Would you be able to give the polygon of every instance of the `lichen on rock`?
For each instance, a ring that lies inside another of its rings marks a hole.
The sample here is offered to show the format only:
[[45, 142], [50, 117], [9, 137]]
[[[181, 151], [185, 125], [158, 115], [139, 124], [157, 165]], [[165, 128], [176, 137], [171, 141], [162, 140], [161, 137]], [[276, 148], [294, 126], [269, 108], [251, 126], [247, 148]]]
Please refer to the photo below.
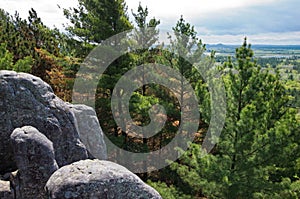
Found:
[[51, 176], [46, 185], [47, 192], [49, 199], [54, 199], [58, 198], [62, 199], [73, 198], [96, 198], [119, 199], [119, 198], [126, 199], [160, 199], [161, 197], [155, 190], [146, 184], [137, 176], [124, 167], [113, 162], [101, 160], [83, 160], [63, 167], [58, 170]]

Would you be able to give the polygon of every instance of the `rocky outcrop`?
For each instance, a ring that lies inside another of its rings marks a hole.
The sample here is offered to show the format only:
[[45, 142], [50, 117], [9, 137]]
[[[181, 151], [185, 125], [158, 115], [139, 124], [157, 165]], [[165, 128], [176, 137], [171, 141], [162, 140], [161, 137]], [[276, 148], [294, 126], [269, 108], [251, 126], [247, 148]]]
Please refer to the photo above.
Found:
[[102, 198], [113, 199], [117, 198], [128, 199], [160, 199], [161, 197], [154, 189], [147, 185], [136, 176], [124, 167], [112, 162], [97, 160], [83, 160], [63, 167], [58, 170], [51, 176], [46, 185], [47, 194], [50, 199], [58, 198], [62, 199], [73, 198]]
[[28, 199], [34, 198], [38, 199], [42, 198], [46, 198], [45, 195], [44, 187], [46, 183], [49, 178], [58, 168], [58, 166], [55, 159], [53, 146], [51, 141], [47, 139], [47, 137], [39, 132], [35, 127], [26, 126], [24, 127], [15, 129], [11, 135], [11, 140], [13, 148], [15, 158], [18, 169], [17, 175], [13, 177], [13, 185], [17, 198]]
[[0, 171], [5, 173], [17, 169], [13, 156], [13, 151], [10, 142], [10, 135], [14, 129], [26, 126], [33, 126], [53, 142], [55, 153], [55, 158], [59, 166], [63, 166], [79, 160], [82, 160], [88, 158], [88, 153], [85, 147], [80, 140], [78, 131], [75, 125], [75, 119], [74, 115], [67, 104], [57, 97], [53, 92], [50, 86], [37, 77], [23, 73], [18, 73], [11, 71], [0, 71], [0, 127], [1, 131], [0, 132]]
[[94, 157], [101, 160], [107, 159], [107, 156], [106, 145], [104, 141], [104, 134], [101, 128], [96, 114], [93, 108], [90, 107], [85, 105], [77, 104], [76, 105], [72, 104], [68, 104], [71, 110], [74, 114], [76, 119], [76, 127], [78, 130], [81, 141], [83, 142], [87, 149], [91, 154]]
[[28, 74], [9, 71], [0, 71], [0, 168], [0, 199], [7, 199], [14, 198], [18, 199], [75, 198], [146, 198], [161, 198], [156, 191], [144, 183], [134, 174], [125, 168], [112, 162], [97, 160], [89, 160], [88, 158], [106, 159], [106, 147], [103, 134], [94, 110], [84, 105], [74, 105], [64, 102], [55, 95], [50, 86], [37, 77]]

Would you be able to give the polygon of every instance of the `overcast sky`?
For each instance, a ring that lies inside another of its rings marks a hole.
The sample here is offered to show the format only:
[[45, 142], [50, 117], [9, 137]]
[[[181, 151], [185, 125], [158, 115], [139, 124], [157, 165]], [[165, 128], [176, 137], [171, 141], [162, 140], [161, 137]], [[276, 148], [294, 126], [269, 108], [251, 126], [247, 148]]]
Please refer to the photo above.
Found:
[[[253, 44], [300, 44], [300, 0], [126, 0], [128, 7], [128, 12], [131, 16], [131, 9], [136, 10], [139, 2], [148, 7], [150, 16], [161, 20], [161, 25], [158, 27], [163, 30], [170, 30], [175, 24], [182, 14], [186, 21], [194, 25], [199, 37], [206, 43], [241, 44], [244, 36], [247, 36], [249, 41]], [[12, 14], [17, 10], [23, 18], [27, 18], [29, 9], [33, 7], [46, 25], [50, 27], [55, 26], [62, 30], [62, 24], [67, 22], [57, 4], [64, 8], [77, 6], [77, 0], [17, 0], [0, 0], [0, 7]]]

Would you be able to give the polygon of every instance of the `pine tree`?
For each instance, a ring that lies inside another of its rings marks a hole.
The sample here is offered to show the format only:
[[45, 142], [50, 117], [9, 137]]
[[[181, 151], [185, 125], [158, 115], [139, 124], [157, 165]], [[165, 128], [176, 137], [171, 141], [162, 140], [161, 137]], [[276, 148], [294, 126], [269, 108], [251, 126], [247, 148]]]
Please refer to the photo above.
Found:
[[66, 45], [66, 40], [65, 35], [63, 35], [56, 29], [51, 29], [45, 26], [35, 10], [31, 9], [27, 20], [21, 18], [16, 11], [15, 16], [11, 16], [3, 10], [0, 10], [0, 29], [3, 34], [0, 35], [1, 51], [3, 55], [1, 69], [6, 69], [30, 73], [41, 78], [52, 86], [56, 94], [63, 99], [70, 101], [71, 95], [70, 91], [72, 87], [72, 80], [66, 77], [66, 74], [75, 76], [73, 71], [76, 71], [77, 59], [73, 59], [67, 56], [67, 48], [61, 48]]
[[[77, 51], [77, 55], [81, 57], [85, 57], [94, 47], [102, 41], [112, 36], [124, 31], [131, 29], [132, 27], [127, 14], [127, 8], [126, 4], [124, 0], [97, 0], [93, 1], [87, 0], [78, 0], [79, 6], [76, 8], [64, 9], [64, 14], [71, 24], [66, 27], [67, 30], [73, 38], [73, 45]], [[79, 42], [77, 41], [79, 38]]]
[[[197, 36], [197, 32], [195, 31], [193, 26], [189, 23], [185, 22], [182, 16], [181, 17], [173, 28], [173, 35], [169, 34], [170, 45], [166, 46], [163, 46], [159, 54], [155, 57], [156, 63], [164, 65], [171, 68], [181, 74], [180, 78], [178, 80], [179, 85], [180, 85], [173, 95], [169, 94], [174, 98], [170, 100], [175, 104], [177, 104], [173, 102], [177, 100], [180, 106], [184, 106], [186, 99], [191, 96], [186, 90], [187, 86], [191, 85], [194, 89], [198, 83], [203, 81], [203, 77], [201, 75], [195, 67], [198, 64], [203, 60], [203, 54], [205, 50], [205, 46], [202, 42]], [[181, 110], [177, 107], [173, 115], [180, 115]], [[175, 94], [180, 97], [178, 99], [174, 99]], [[173, 134], [173, 131], [169, 131], [169, 133]]]
[[149, 14], [148, 9], [147, 7], [143, 8], [141, 4], [142, 3], [140, 3], [137, 10], [137, 14], [132, 11], [132, 14], [135, 20], [136, 25], [137, 25], [136, 29], [135, 34], [132, 35], [132, 39], [139, 45], [143, 44], [142, 48], [143, 47], [147, 49], [144, 49], [144, 51], [150, 48], [151, 48], [154, 43], [157, 42], [158, 38], [159, 31], [158, 31], [157, 27], [160, 23], [160, 20], [153, 18], [148, 21], [147, 20]]
[[227, 116], [225, 125], [218, 143], [215, 148], [213, 154], [204, 155], [200, 145], [196, 144], [192, 144], [191, 149], [185, 153], [181, 160], [177, 163], [172, 164], [172, 168], [176, 171], [184, 182], [190, 185], [195, 195], [203, 195], [213, 198], [288, 198], [297, 197], [297, 192], [290, 192], [291, 183], [299, 179], [294, 177], [299, 175], [299, 168], [296, 163], [299, 159], [300, 155], [299, 140], [299, 122], [295, 117], [295, 110], [288, 107], [288, 98], [278, 73], [273, 73], [267, 70], [262, 71], [253, 58], [253, 52], [245, 40], [244, 44], [236, 50], [236, 64], [229, 60], [223, 67], [223, 79], [226, 87], [227, 97]]

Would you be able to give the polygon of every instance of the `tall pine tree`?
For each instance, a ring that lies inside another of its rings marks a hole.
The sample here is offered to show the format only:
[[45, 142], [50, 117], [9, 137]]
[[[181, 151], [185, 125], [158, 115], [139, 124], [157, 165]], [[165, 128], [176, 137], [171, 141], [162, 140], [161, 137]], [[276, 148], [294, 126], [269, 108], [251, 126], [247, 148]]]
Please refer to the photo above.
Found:
[[298, 179], [299, 173], [299, 167], [298, 162], [300, 153], [299, 136], [299, 121], [296, 120], [294, 109], [288, 107], [288, 98], [278, 73], [266, 70], [262, 71], [253, 58], [253, 52], [245, 40], [244, 44], [236, 50], [236, 57], [237, 61], [234, 64], [230, 59], [223, 67], [223, 78], [227, 94], [227, 116], [225, 125], [218, 143], [214, 150], [214, 154], [209, 154], [203, 157], [203, 152], [200, 145], [193, 143], [191, 149], [185, 153], [181, 160], [177, 163], [172, 164], [172, 168], [177, 171], [182, 180], [190, 186], [194, 195], [203, 195], [213, 198], [288, 198], [299, 197], [296, 191], [292, 192], [291, 188]]
[[[78, 0], [79, 6], [75, 8], [64, 9], [64, 14], [71, 24], [66, 27], [67, 30], [74, 39], [75, 47], [76, 47], [78, 56], [85, 57], [90, 51], [94, 46], [94, 44], [100, 44], [104, 40], [112, 36], [124, 31], [131, 29], [132, 27], [127, 14], [127, 8], [126, 4], [124, 0]], [[76, 40], [80, 39], [79, 44]]]

